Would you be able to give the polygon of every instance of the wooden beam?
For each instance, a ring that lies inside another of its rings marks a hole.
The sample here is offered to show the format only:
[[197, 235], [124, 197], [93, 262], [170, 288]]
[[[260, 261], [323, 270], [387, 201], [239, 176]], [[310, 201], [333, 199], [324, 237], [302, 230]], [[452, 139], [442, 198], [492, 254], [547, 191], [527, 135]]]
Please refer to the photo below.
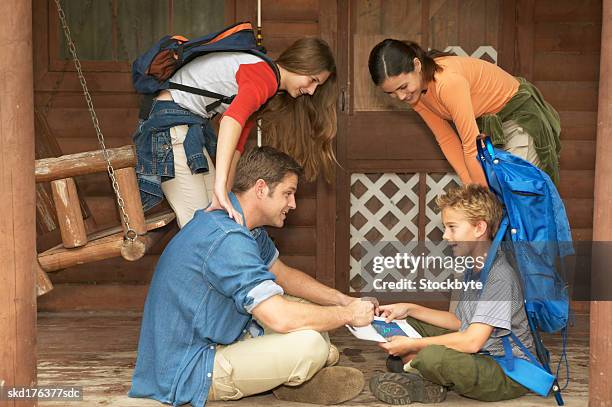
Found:
[[[122, 252], [124, 232], [122, 227], [118, 227], [90, 235], [88, 244], [84, 246], [71, 249], [67, 249], [61, 246], [54, 247], [38, 255], [38, 260], [43, 270], [48, 272], [55, 271], [78, 265], [120, 256]], [[147, 234], [139, 236], [138, 241], [144, 244], [144, 250], [138, 259], [143, 256], [145, 251], [154, 246], [169, 230], [164, 227], [174, 220], [175, 216], [173, 212], [158, 214], [146, 220], [147, 230]]]
[[[2, 293], [0, 299], [0, 383], [6, 387], [21, 386], [31, 387], [36, 385], [36, 275], [34, 271], [36, 231], [34, 172], [34, 138], [33, 64], [32, 33], [32, 5], [30, 0], [5, 0], [0, 3], [0, 42], [9, 58], [1, 58], [0, 63], [0, 144], [0, 195], [2, 199], [2, 215], [0, 219], [0, 251], [2, 258], [0, 265], [0, 285]], [[3, 401], [1, 406], [37, 406], [35, 399], [21, 402]]]
[[38, 297], [47, 293], [53, 289], [53, 285], [47, 273], [41, 267], [37, 260], [33, 263], [35, 270], [37, 279], [36, 284], [36, 291]]
[[[35, 174], [36, 182], [40, 182], [51, 181], [56, 179], [67, 178], [99, 172], [106, 171], [107, 165], [103, 150], [93, 151], [61, 156], [61, 157], [36, 160]], [[111, 163], [115, 169], [130, 167], [136, 166], [136, 158], [133, 145], [116, 148], [111, 148], [107, 149]]]
[[[612, 184], [609, 180], [612, 176], [612, 140], [609, 135], [612, 130], [612, 81], [610, 77], [612, 71], [612, 0], [603, 0], [602, 32], [599, 86], [597, 141], [596, 148], [593, 229], [593, 239], [596, 245], [609, 245], [612, 240]], [[612, 383], [609, 379], [609, 374], [612, 369], [612, 360], [609, 356], [612, 351], [612, 298], [612, 280], [609, 273], [609, 253], [605, 256], [600, 253], [610, 251], [600, 246], [598, 250], [594, 250], [593, 266], [591, 271], [592, 287], [590, 310], [589, 407], [609, 406], [612, 399]]]
[[[144, 213], [142, 206], [135, 170], [132, 167], [128, 168], [116, 169], [115, 175], [126, 214], [129, 219], [130, 227], [139, 235], [145, 234], [147, 230]], [[125, 222], [120, 208], [118, 208], [120, 218], [125, 229]]]
[[57, 216], [62, 238], [63, 246], [67, 248], [71, 248], [83, 246], [87, 243], [87, 236], [80, 205], [80, 201], [76, 189], [76, 184], [72, 178], [53, 180], [51, 183], [53, 198], [57, 212]]

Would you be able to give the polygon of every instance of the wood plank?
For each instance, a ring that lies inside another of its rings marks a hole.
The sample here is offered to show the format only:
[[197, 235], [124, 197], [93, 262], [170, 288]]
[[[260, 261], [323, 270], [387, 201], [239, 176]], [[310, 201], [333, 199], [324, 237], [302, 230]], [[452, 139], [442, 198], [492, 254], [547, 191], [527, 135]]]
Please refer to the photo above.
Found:
[[[36, 165], [35, 172], [36, 182], [43, 182], [50, 181], [55, 179], [71, 177], [99, 172], [106, 171], [107, 165], [105, 155], [102, 150], [98, 150], [53, 158], [48, 158], [36, 160]], [[131, 144], [120, 148], [111, 148], [107, 149], [108, 156], [114, 168], [118, 169], [135, 166], [136, 161], [134, 148]]]
[[[83, 386], [85, 398], [82, 402], [71, 402], [69, 406], [82, 407], [101, 405], [128, 407], [160, 407], [160, 402], [147, 399], [136, 399], [127, 397], [133, 372], [142, 318], [139, 312], [68, 312], [58, 313], [44, 312], [39, 314], [39, 384], [52, 386], [57, 383], [68, 383], [75, 386]], [[564, 397], [568, 406], [586, 406], [588, 395], [588, 367], [586, 362], [589, 337], [589, 315], [576, 315], [576, 324], [570, 327], [567, 342], [568, 359], [571, 366], [572, 378]], [[337, 346], [340, 352], [340, 365], [355, 368], [364, 373], [365, 381], [385, 370], [385, 354], [370, 342], [358, 340], [343, 327], [330, 332], [331, 342]], [[280, 401], [270, 393], [244, 398], [230, 403], [232, 407], [291, 407], [298, 404]], [[530, 393], [517, 400], [497, 402], [494, 407], [507, 407], [519, 404], [534, 407], [547, 407], [552, 400]], [[374, 397], [366, 387], [352, 402], [343, 404], [353, 407], [384, 407], [388, 406]], [[556, 362], [562, 348], [560, 335], [546, 335], [545, 342]], [[447, 404], [461, 407], [475, 405], [472, 400], [464, 398], [453, 392], [448, 393]], [[210, 407], [226, 406], [228, 402], [212, 401]], [[310, 407], [322, 407], [313, 403]]]
[[533, 77], [535, 81], [599, 81], [599, 52], [581, 52], [536, 52], [534, 56], [534, 72]]
[[[33, 387], [37, 384], [36, 361], [36, 279], [35, 266], [36, 218], [34, 178], [33, 174], [35, 143], [33, 88], [32, 1], [2, 1], [0, 5], [0, 41], [6, 56], [0, 60], [0, 147], [0, 195], [2, 199], [2, 216], [0, 220], [0, 251], [2, 258], [0, 265], [0, 345], [0, 386], [3, 390], [15, 386]], [[37, 406], [37, 400], [33, 398], [23, 401], [5, 400], [0, 402], [4, 406]]]
[[572, 231], [572, 239], [575, 241], [592, 241], [593, 237], [593, 233], [592, 228], [572, 228], [571, 233]]
[[[612, 44], [610, 40], [612, 36], [612, 0], [604, 0], [602, 14], [601, 78], [599, 84], [599, 93], [596, 164], [593, 228], [593, 240], [610, 242], [612, 238], [612, 184], [609, 180], [612, 176], [612, 163], [610, 159], [612, 152], [612, 140], [610, 136], [612, 129], [612, 81], [610, 77], [612, 73]], [[594, 261], [591, 273], [591, 281], [592, 295], [590, 309], [590, 326], [591, 332], [589, 358], [589, 406], [603, 406], [611, 401], [612, 393], [612, 384], [606, 374], [612, 369], [612, 360], [607, 357], [612, 349], [612, 342], [609, 338], [612, 334], [612, 304], [610, 296], [612, 292], [612, 279], [610, 279], [610, 254], [608, 249], [607, 257]]]
[[559, 111], [561, 123], [561, 138], [563, 141], [572, 139], [577, 140], [595, 140], [597, 125], [597, 113], [594, 111]]
[[539, 22], [535, 25], [534, 42], [534, 47], [535, 51], [552, 52], [592, 52], [599, 53], [601, 41], [601, 24], [594, 22]]
[[271, 37], [290, 37], [317, 36], [319, 32], [319, 25], [317, 21], [296, 22], [284, 20], [270, 20], [266, 19], [261, 22], [263, 26], [262, 30], [264, 34], [264, 39]]
[[560, 168], [563, 170], [593, 170], [595, 163], [595, 145], [592, 141], [574, 140], [568, 140], [564, 142], [563, 140], [560, 161]]
[[317, 183], [315, 182], [309, 182], [301, 181], [298, 186], [298, 190], [296, 194], [296, 198], [300, 199], [303, 198], [316, 198], [317, 194]]
[[268, 227], [267, 229], [270, 236], [281, 254], [301, 255], [312, 256], [316, 255], [316, 227], [290, 227], [276, 228]]
[[281, 255], [280, 258], [282, 262], [289, 266], [297, 269], [304, 272], [314, 278], [316, 278], [317, 265], [317, 256], [311, 256], [289, 255]]
[[296, 210], [290, 211], [285, 222], [285, 226], [315, 226], [317, 218], [317, 199], [309, 198], [305, 198], [301, 199], [296, 199]]
[[335, 287], [335, 258], [336, 254], [335, 250], [337, 217], [336, 208], [336, 183], [328, 184], [320, 177], [318, 184], [318, 194], [316, 202], [316, 273], [315, 278], [320, 282], [331, 287]]
[[[82, 93], [72, 93], [43, 91], [37, 89], [35, 93], [35, 105], [38, 109], [49, 104], [50, 108], [58, 109], [65, 108], [73, 108], [86, 109], [85, 99]], [[116, 93], [92, 92], [92, 98], [95, 104], [96, 110], [101, 109], [117, 109], [121, 108], [130, 109], [138, 109], [140, 104], [141, 96], [137, 94], [131, 89], [131, 93]]]
[[501, 9], [500, 40], [500, 43], [498, 51], [498, 64], [500, 67], [508, 72], [515, 73], [514, 66], [514, 49], [516, 37], [516, 31], [515, 27], [516, 19], [516, 0], [507, 0], [502, 2]]
[[404, 160], [399, 159], [393, 160], [386, 160], [382, 159], [372, 160], [349, 160], [345, 167], [349, 172], [413, 172], [451, 172], [453, 169], [445, 158], [437, 160], [416, 160], [418, 159]]
[[50, 274], [51, 281], [55, 284], [137, 284], [148, 284], [151, 280], [156, 265], [160, 256], [159, 254], [147, 254], [139, 260], [134, 262], [128, 262], [119, 257], [104, 260], [97, 262], [78, 265], [56, 272]]
[[[435, 160], [443, 157], [440, 149], [429, 129], [414, 112], [365, 112], [353, 115], [349, 123], [348, 133], [352, 139], [348, 146], [348, 154], [351, 159], [402, 159], [406, 160], [415, 159], [428, 159]], [[384, 127], [381, 123], [385, 123]]]
[[[63, 154], [75, 154], [99, 150], [101, 148], [95, 136], [91, 135], [91, 137], [75, 138], [58, 138], [58, 143], [59, 143]], [[126, 135], [121, 137], [114, 137], [111, 135], [105, 135], [105, 144], [107, 148], [118, 148], [132, 143], [131, 137]]]
[[329, 44], [335, 56], [337, 53], [337, 29], [338, 17], [337, 2], [324, 1], [319, 3], [318, 13], [319, 29], [319, 36]]
[[78, 284], [56, 284], [53, 291], [39, 298], [38, 303], [38, 310], [43, 311], [90, 310], [136, 310], [140, 311], [143, 309], [148, 285], [132, 284], [106, 284], [100, 285]]
[[[262, 4], [262, 20], [287, 21], [317, 21], [318, 19], [319, 0], [265, 0]], [[264, 26], [265, 31], [265, 23]]]
[[276, 59], [281, 53], [283, 51], [290, 46], [297, 40], [301, 37], [296, 35], [296, 36], [287, 35], [285, 36], [264, 36], [264, 45], [266, 48], [270, 57]]
[[597, 111], [597, 104], [598, 86], [597, 82], [577, 81], [535, 81], [534, 84], [542, 93], [545, 99], [554, 106], [556, 110], [593, 111]]
[[563, 199], [570, 198], [586, 198], [588, 199], [593, 198], [594, 190], [594, 177], [595, 173], [594, 170], [560, 170], [560, 182], [558, 188], [560, 194]]
[[535, 0], [517, 0], [516, 5], [517, 20], [516, 24], [517, 26], [516, 43], [514, 51], [515, 61], [514, 73], [524, 77], [529, 81], [533, 81], [533, 62], [534, 52], [533, 45], [534, 23], [534, 16]]
[[[90, 114], [84, 104], [83, 108], [54, 108], [49, 111], [46, 116], [50, 127], [57, 138], [68, 138], [97, 137], [91, 121]], [[118, 137], [122, 136], [127, 137], [131, 136], [138, 122], [138, 108], [99, 108], [96, 112], [103, 134]]]
[[535, 6], [534, 15], [537, 22], [545, 21], [568, 22], [589, 21], [600, 22], [602, 18], [602, 5], [601, 0], [584, 0], [579, 2], [572, 0], [537, 0]]
[[[134, 93], [130, 72], [92, 72], [87, 74], [87, 82], [90, 92], [95, 93], [99, 92], [116, 93]], [[42, 75], [37, 83], [36, 90], [52, 92], [56, 91], [65, 92], [82, 92], [82, 88], [75, 72], [67, 72], [69, 73], [48, 71]]]
[[564, 200], [565, 206], [569, 222], [572, 228], [582, 229], [593, 228], [593, 198], [569, 198]]

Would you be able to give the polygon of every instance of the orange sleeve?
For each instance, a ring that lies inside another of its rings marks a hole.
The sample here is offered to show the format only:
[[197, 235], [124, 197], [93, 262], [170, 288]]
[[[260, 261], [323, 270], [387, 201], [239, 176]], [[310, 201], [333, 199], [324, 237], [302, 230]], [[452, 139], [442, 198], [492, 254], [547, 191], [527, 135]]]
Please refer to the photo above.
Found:
[[437, 115], [428, 109], [421, 105], [416, 105], [415, 110], [422, 118], [433, 133], [444, 155], [464, 184], [471, 183], [471, 178], [465, 163], [462, 145], [457, 135], [448, 122]]
[[458, 132], [461, 142], [464, 161], [469, 174], [470, 182], [487, 186], [486, 178], [481, 166], [477, 160], [477, 154], [476, 139], [479, 133], [475, 115], [471, 100], [469, 84], [466, 79], [459, 75], [455, 74], [446, 75], [445, 81], [439, 85], [438, 94], [442, 105], [447, 109]]

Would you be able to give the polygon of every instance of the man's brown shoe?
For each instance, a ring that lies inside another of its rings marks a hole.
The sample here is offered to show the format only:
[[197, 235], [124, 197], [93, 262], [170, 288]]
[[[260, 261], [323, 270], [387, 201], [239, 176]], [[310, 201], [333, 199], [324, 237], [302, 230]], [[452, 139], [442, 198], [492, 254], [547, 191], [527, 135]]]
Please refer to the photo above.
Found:
[[318, 372], [308, 381], [298, 386], [289, 386], [283, 385], [274, 390], [273, 394], [280, 400], [307, 403], [326, 405], [331, 405], [341, 403], [352, 399], [361, 393], [365, 384], [365, 380], [362, 372], [354, 368], [340, 366], [324, 367]]

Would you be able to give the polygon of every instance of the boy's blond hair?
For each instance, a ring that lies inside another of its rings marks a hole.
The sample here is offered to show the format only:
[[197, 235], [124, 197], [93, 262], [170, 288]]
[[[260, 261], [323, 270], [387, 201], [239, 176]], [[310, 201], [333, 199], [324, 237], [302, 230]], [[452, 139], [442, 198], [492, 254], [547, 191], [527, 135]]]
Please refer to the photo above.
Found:
[[502, 206], [496, 196], [485, 187], [477, 184], [469, 184], [449, 190], [446, 194], [436, 197], [436, 204], [441, 211], [447, 208], [461, 211], [469, 222], [473, 225], [480, 221], [486, 222], [489, 232], [489, 238], [493, 239], [498, 229], [502, 214]]

